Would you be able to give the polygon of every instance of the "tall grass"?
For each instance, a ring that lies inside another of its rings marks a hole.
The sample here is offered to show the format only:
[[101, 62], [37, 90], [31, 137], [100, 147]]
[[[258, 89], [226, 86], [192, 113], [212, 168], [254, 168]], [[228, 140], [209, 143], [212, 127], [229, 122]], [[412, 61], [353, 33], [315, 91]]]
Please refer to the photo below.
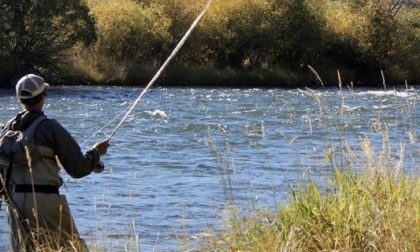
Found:
[[328, 194], [324, 195], [321, 188], [314, 182], [310, 182], [306, 187], [300, 186], [295, 189], [291, 189], [291, 197], [289, 202], [281, 206], [277, 212], [266, 211], [262, 210], [254, 212], [252, 216], [242, 217], [236, 212], [229, 221], [229, 229], [218, 235], [213, 236], [202, 250], [231, 251], [374, 251], [419, 251], [420, 247], [420, 178], [397, 174], [387, 169], [384, 173], [377, 172], [358, 175], [349, 169], [344, 171], [334, 168], [335, 177], [327, 187]]

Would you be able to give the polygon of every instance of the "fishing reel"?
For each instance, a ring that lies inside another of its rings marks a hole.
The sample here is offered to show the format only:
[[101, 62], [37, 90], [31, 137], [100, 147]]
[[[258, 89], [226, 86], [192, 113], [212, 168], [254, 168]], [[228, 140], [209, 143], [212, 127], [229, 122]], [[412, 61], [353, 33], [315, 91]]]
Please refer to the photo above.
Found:
[[104, 163], [102, 161], [98, 161], [95, 166], [93, 170], [95, 174], [96, 173], [100, 173], [104, 171], [105, 167]]

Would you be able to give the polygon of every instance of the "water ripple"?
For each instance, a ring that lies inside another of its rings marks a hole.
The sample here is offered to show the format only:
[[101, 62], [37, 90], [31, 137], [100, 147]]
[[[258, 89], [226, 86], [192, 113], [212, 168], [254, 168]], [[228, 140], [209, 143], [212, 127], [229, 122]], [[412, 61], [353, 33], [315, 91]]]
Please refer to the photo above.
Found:
[[[103, 159], [107, 169], [101, 174], [96, 174], [76, 180], [63, 173], [66, 189], [61, 190], [67, 197], [79, 229], [85, 238], [94, 237], [101, 241], [103, 229], [111, 247], [116, 248], [132, 234], [131, 226], [133, 221], [143, 250], [176, 250], [178, 242], [175, 235], [180, 235], [186, 230], [191, 235], [199, 235], [207, 226], [218, 230], [230, 196], [242, 211], [253, 210], [256, 204], [275, 208], [275, 202], [282, 202], [288, 199], [289, 186], [310, 179], [322, 182], [324, 178], [332, 173], [331, 166], [324, 161], [326, 153], [340, 150], [344, 145], [361, 157], [360, 139], [368, 136], [371, 140], [373, 149], [378, 153], [383, 145], [383, 130], [387, 129], [392, 142], [391, 149], [398, 149], [402, 142], [406, 143], [406, 172], [419, 173], [420, 156], [418, 138], [420, 121], [417, 89], [405, 90], [375, 91], [370, 90], [342, 91], [335, 89], [320, 90], [204, 89], [153, 89], [144, 98], [112, 140], [109, 152]], [[61, 87], [52, 89], [48, 97], [45, 111], [49, 117], [58, 119], [81, 143], [130, 106], [142, 89], [109, 87]], [[0, 124], [5, 122], [20, 109], [11, 91], [0, 94], [1, 117]], [[7, 238], [7, 224], [2, 220], [0, 227], [0, 250], [4, 250]], [[114, 121], [85, 146], [91, 145], [106, 136], [118, 122]], [[338, 152], [337, 161], [341, 158]]]

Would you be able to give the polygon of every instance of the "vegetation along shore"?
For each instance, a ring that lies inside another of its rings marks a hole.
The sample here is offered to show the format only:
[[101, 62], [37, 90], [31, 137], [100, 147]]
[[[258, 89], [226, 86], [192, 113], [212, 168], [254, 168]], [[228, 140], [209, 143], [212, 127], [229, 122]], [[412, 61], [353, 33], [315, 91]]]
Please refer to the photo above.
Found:
[[211, 234], [203, 240], [202, 251], [418, 251], [420, 247], [419, 213], [420, 209], [420, 179], [406, 176], [399, 176], [389, 170], [384, 173], [374, 173], [358, 176], [352, 171], [341, 172], [337, 168], [335, 178], [330, 182], [328, 189], [332, 192], [323, 197], [324, 191], [315, 183], [311, 183], [305, 188], [300, 187], [293, 190], [290, 201], [276, 211], [259, 210], [246, 217], [241, 216], [234, 211], [228, 222], [228, 228], [221, 234]]
[[[381, 70], [390, 84], [420, 84], [420, 6], [418, 1], [369, 0], [365, 1], [301, 0], [214, 0], [208, 12], [190, 38], [157, 84], [161, 86], [268, 87], [296, 87], [319, 83], [308, 66], [312, 66], [322, 78], [325, 85], [336, 85], [338, 69], [344, 84], [357, 86], [382, 85]], [[44, 75], [55, 84], [100, 85], [145, 85], [170, 53], [205, 4], [204, 0], [70, 0], [66, 1], [2, 1], [0, 11], [0, 86], [11, 86], [18, 77], [29, 72], [37, 72]]]

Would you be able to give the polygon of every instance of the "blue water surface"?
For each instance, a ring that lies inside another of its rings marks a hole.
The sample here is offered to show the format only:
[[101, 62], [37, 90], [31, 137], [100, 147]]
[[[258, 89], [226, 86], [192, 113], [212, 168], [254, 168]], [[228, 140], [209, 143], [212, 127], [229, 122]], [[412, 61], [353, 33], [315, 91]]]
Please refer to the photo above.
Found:
[[[392, 90], [353, 90], [325, 89], [321, 90], [243, 89], [154, 89], [150, 90], [112, 139], [108, 154], [102, 157], [107, 169], [102, 173], [91, 175], [81, 179], [73, 179], [63, 172], [65, 186], [59, 191], [67, 196], [79, 231], [89, 244], [96, 242], [102, 244], [107, 251], [120, 251], [126, 247], [137, 248], [129, 243], [138, 239], [138, 245], [142, 251], [179, 251], [185, 238], [191, 246], [195, 246], [196, 238], [204, 235], [211, 230], [218, 231], [225, 226], [224, 221], [229, 215], [229, 205], [233, 204], [244, 213], [263, 207], [275, 209], [277, 205], [288, 200], [290, 188], [311, 179], [324, 186], [331, 177], [333, 164], [341, 168], [349, 166], [359, 172], [363, 172], [368, 161], [361, 147], [362, 139], [369, 139], [376, 157], [384, 155], [383, 165], [396, 168], [402, 148], [404, 155], [403, 167], [406, 173], [419, 174], [420, 149], [418, 139], [420, 135], [419, 88], [415, 87], [410, 89]], [[97, 141], [104, 139], [114, 128], [123, 114], [141, 92], [142, 88], [98, 87], [54, 87], [48, 94], [45, 111], [49, 117], [57, 119], [82, 145], [82, 149], [86, 150]], [[21, 109], [12, 90], [0, 90], [0, 124], [4, 123]], [[0, 214], [0, 251], [7, 251], [8, 231], [4, 209]], [[333, 162], [329, 161], [326, 156], [333, 157]], [[107, 125], [101, 132], [96, 132]]]

